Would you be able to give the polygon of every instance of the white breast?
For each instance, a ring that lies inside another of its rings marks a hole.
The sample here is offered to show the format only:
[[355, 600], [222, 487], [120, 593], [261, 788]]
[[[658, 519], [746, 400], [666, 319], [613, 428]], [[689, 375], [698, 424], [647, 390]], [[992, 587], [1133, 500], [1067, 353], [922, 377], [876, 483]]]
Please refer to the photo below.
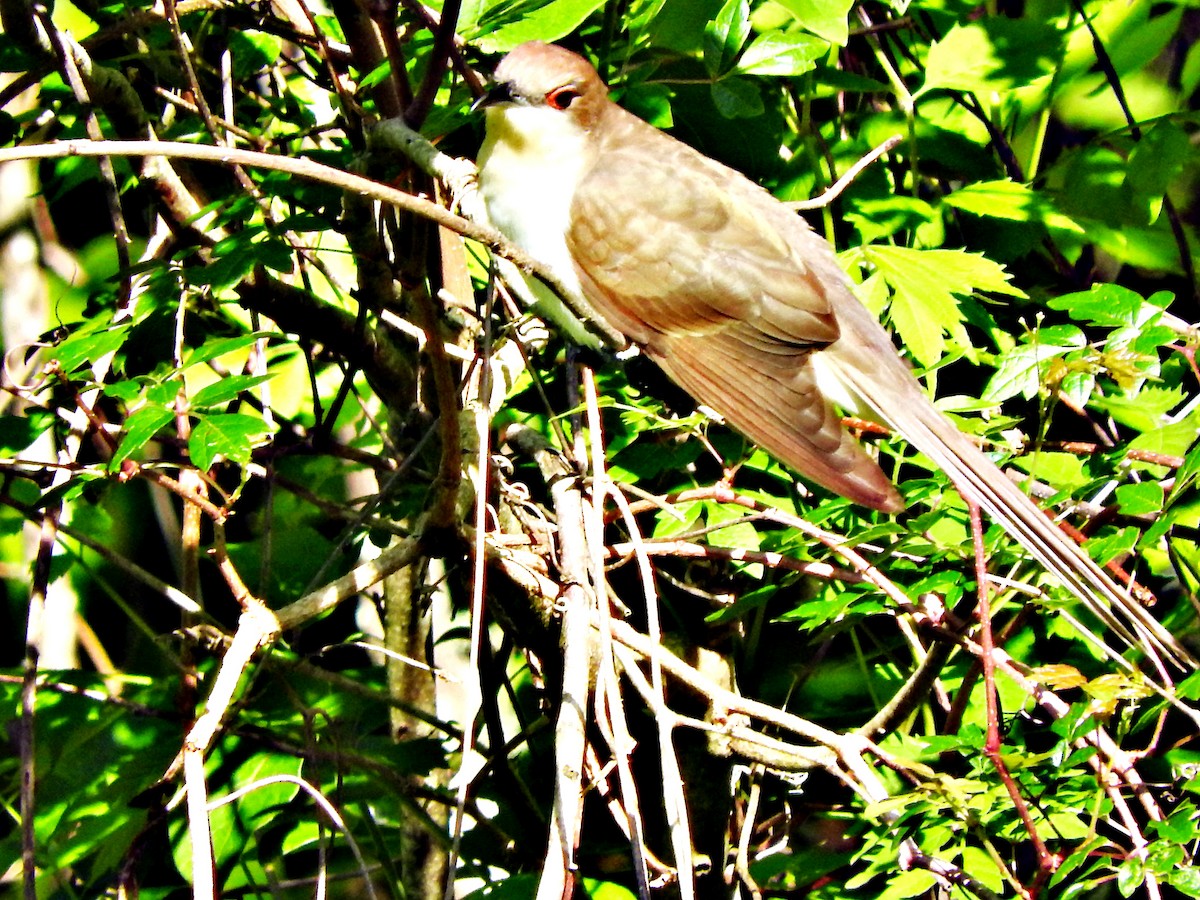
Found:
[[566, 114], [548, 107], [505, 106], [487, 110], [487, 135], [479, 156], [479, 186], [492, 224], [527, 253], [548, 267], [564, 286], [582, 296], [582, 290], [566, 244], [573, 195], [587, 161], [586, 135]]

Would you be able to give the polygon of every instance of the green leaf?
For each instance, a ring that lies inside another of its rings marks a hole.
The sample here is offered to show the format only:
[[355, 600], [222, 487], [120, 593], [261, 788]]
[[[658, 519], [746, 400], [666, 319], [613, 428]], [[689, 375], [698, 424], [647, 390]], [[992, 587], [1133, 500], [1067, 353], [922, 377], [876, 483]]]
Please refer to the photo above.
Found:
[[1083, 234], [1086, 230], [1071, 218], [1058, 211], [1053, 202], [1044, 194], [1010, 180], [978, 182], [968, 185], [948, 195], [944, 200], [945, 204], [977, 216], [1021, 222], [1037, 222], [1049, 227]]
[[1077, 328], [1072, 326], [1053, 329], [1041, 329], [1028, 338], [1027, 342], [1001, 354], [998, 368], [984, 389], [983, 398], [996, 403], [1018, 395], [1032, 400], [1041, 390], [1049, 364], [1055, 359], [1087, 345], [1086, 336]]
[[232, 337], [211, 339], [207, 340], [199, 347], [189, 350], [184, 358], [183, 365], [185, 369], [198, 364], [209, 361], [229, 353], [233, 353], [248, 348], [261, 338], [278, 337], [268, 332], [253, 332]]
[[190, 283], [197, 286], [207, 286], [219, 291], [233, 286], [245, 278], [253, 269], [257, 262], [252, 244], [247, 242], [236, 245], [228, 252], [215, 259], [205, 266], [188, 269], [187, 276]]
[[913, 869], [896, 873], [892, 876], [883, 892], [877, 895], [882, 900], [889, 898], [911, 898], [924, 894], [937, 884], [937, 879], [930, 871], [923, 869]]
[[1081, 486], [1087, 483], [1089, 479], [1084, 469], [1083, 461], [1075, 454], [1041, 451], [1036, 453], [1017, 457], [1011, 461], [1014, 466], [1029, 473], [1035, 477], [1061, 488], [1069, 489]]
[[758, 550], [761, 545], [761, 536], [751, 521], [746, 521], [745, 512], [740, 507], [731, 509], [716, 503], [706, 504], [706, 517], [708, 526], [713, 529], [708, 535], [708, 541], [715, 546], [736, 549]]
[[1092, 558], [1102, 565], [1108, 562], [1125, 556], [1132, 552], [1140, 536], [1138, 529], [1134, 527], [1126, 527], [1104, 536], [1091, 539], [1086, 543], [1085, 548]]
[[708, 24], [705, 30], [703, 45], [703, 59], [706, 70], [712, 78], [718, 78], [728, 72], [733, 66], [751, 32], [749, 0], [726, 0], [716, 18]]
[[282, 39], [274, 35], [254, 30], [238, 29], [229, 29], [225, 36], [232, 60], [232, 71], [235, 79], [240, 80], [255, 76], [265, 68], [273, 64], [279, 59], [283, 46]]
[[108, 465], [109, 471], [117, 471], [121, 463], [139, 450], [157, 435], [161, 429], [174, 420], [175, 414], [173, 410], [159, 406], [147, 406], [138, 410], [127, 419], [125, 427], [125, 434]]
[[360, 89], [367, 90], [379, 84], [389, 78], [391, 73], [391, 63], [389, 59], [385, 59], [377, 65], [360, 80]]
[[848, 39], [848, 14], [853, 5], [853, 0], [774, 0], [778, 5], [790, 12], [801, 25], [809, 31], [838, 46], [845, 46]]
[[1184, 896], [1200, 896], [1200, 868], [1192, 865], [1185, 865], [1171, 870], [1167, 876], [1169, 883], [1174, 887], [1182, 892]]
[[1187, 49], [1185, 60], [1179, 78], [1181, 85], [1181, 95], [1186, 96], [1192, 96], [1200, 85], [1200, 43], [1193, 43], [1191, 47]]
[[219, 455], [236, 464], [244, 466], [249, 461], [255, 440], [268, 431], [267, 425], [258, 417], [236, 413], [224, 413], [205, 416], [194, 426], [188, 443], [189, 453], [194, 464], [203, 471], [207, 471]]
[[64, 373], [69, 374], [85, 363], [93, 364], [106, 355], [114, 353], [123, 345], [129, 334], [132, 323], [124, 323], [102, 331], [88, 330], [71, 336], [50, 351], [51, 358], [56, 359]]
[[1064, 34], [1053, 25], [1031, 19], [1012, 19], [1005, 17], [990, 17], [978, 21], [955, 25], [942, 39], [931, 46], [926, 61], [925, 83], [916, 96], [938, 88], [969, 91], [988, 95], [1026, 87], [1052, 75], [1064, 52]]
[[830, 43], [812, 35], [771, 31], [757, 36], [738, 61], [737, 71], [743, 74], [769, 76], [798, 76], [813, 70], [818, 62], [828, 53]]
[[875, 198], [856, 199], [848, 204], [846, 219], [854, 225], [860, 236], [862, 244], [869, 244], [889, 238], [903, 230], [915, 230], [927, 225], [940, 216], [926, 200], [906, 196], [894, 195]]
[[[240, 790], [281, 775], [299, 777], [303, 762], [300, 758], [276, 753], [262, 752], [254, 755], [241, 764], [232, 776], [231, 790]], [[239, 816], [248, 823], [265, 814], [272, 815], [277, 813], [278, 808], [296, 796], [300, 789], [294, 782], [281, 781], [268, 785], [260, 785], [238, 799], [236, 805]]]
[[582, 883], [587, 896], [591, 900], [635, 900], [636, 895], [627, 888], [619, 884], [590, 878], [582, 878]]
[[1131, 194], [1131, 203], [1145, 215], [1144, 223], [1151, 224], [1158, 220], [1168, 188], [1182, 173], [1193, 153], [1189, 136], [1178, 123], [1161, 118], [1134, 145], [1129, 157], [1125, 184]]
[[1181, 456], [1187, 454], [1193, 447], [1200, 432], [1200, 410], [1195, 410], [1186, 416], [1161, 427], [1145, 431], [1130, 443], [1131, 449]]
[[759, 88], [754, 82], [736, 77], [727, 77], [713, 83], [710, 88], [711, 94], [714, 104], [723, 117], [727, 119], [754, 118], [762, 115], [765, 110]]
[[1152, 431], [1163, 425], [1168, 414], [1184, 400], [1184, 392], [1179, 388], [1144, 387], [1135, 395], [1116, 394], [1100, 397], [1093, 397], [1090, 404], [1094, 408], [1105, 411], [1121, 423], [1142, 432]]
[[670, 512], [664, 509], [656, 513], [653, 538], [657, 540], [669, 539], [681, 534], [695, 530], [699, 525], [705, 510], [706, 505], [699, 502], [688, 502], [673, 505]]
[[963, 847], [962, 856], [962, 869], [998, 895], [1003, 895], [1005, 886], [1005, 874], [990, 855], [981, 848], [971, 846]]
[[480, 32], [471, 42], [486, 54], [496, 54], [506, 52], [527, 41], [534, 40], [553, 42], [576, 30], [589, 16], [603, 5], [603, 0], [551, 0], [531, 9], [522, 6], [519, 18], [493, 28], [487, 15], [480, 23]]
[[15, 454], [26, 449], [53, 425], [55, 416], [50, 412], [31, 408], [26, 415], [14, 416], [10, 415], [0, 416], [0, 453], [7, 455]]
[[1152, 318], [1161, 313], [1162, 307], [1149, 302], [1136, 292], [1116, 284], [1103, 283], [1094, 285], [1087, 291], [1067, 294], [1050, 299], [1047, 304], [1051, 309], [1067, 311], [1074, 320], [1105, 326], [1118, 326], [1127, 325], [1141, 327]]
[[194, 410], [213, 406], [217, 406], [230, 402], [243, 392], [274, 377], [271, 373], [264, 375], [243, 375], [226, 377], [197, 391], [190, 399], [190, 407]]
[[1145, 878], [1144, 865], [1138, 857], [1131, 855], [1117, 868], [1117, 887], [1123, 897], [1130, 897], [1144, 882]]
[[861, 258], [884, 278], [893, 291], [890, 316], [903, 344], [919, 364], [930, 366], [938, 362], [945, 346], [942, 334], [952, 334], [963, 348], [970, 348], [970, 342], [962, 325], [964, 318], [954, 294], [967, 294], [980, 290], [1023, 296], [1022, 292], [1011, 286], [1003, 267], [977, 254], [948, 250], [918, 250], [894, 246], [872, 245], [860, 249]]
[[1164, 491], [1159, 484], [1151, 482], [1119, 485], [1116, 489], [1116, 496], [1119, 507], [1122, 513], [1129, 516], [1148, 515], [1155, 515], [1162, 512], [1164, 504]]
[[271, 270], [284, 273], [289, 273], [293, 270], [294, 260], [292, 249], [285, 241], [275, 238], [267, 238], [267, 239], [255, 242], [252, 246], [258, 263]]

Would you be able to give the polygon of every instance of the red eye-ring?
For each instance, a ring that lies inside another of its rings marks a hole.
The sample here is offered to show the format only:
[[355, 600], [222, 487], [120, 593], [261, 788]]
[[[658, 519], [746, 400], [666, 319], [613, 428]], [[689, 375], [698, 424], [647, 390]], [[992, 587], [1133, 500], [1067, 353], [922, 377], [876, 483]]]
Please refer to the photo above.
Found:
[[546, 95], [546, 103], [551, 107], [557, 110], [566, 110], [581, 95], [580, 92], [571, 86], [564, 86], [555, 89]]

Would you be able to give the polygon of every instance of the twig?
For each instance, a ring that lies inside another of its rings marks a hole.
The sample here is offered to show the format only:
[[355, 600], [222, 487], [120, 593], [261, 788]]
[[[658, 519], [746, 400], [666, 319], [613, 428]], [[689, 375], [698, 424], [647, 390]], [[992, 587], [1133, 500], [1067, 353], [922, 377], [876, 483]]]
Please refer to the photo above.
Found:
[[[803, 561], [774, 551], [754, 551], [737, 548], [718, 547], [681, 539], [657, 540], [638, 539], [610, 544], [606, 549], [609, 558], [623, 561], [639, 555], [727, 560], [743, 563], [757, 563], [769, 568], [795, 572], [826, 580], [838, 580], [848, 583], [860, 583], [866, 580], [860, 574], [822, 562]], [[723, 523], [718, 527], [728, 527], [728, 523]]]
[[[596, 682], [595, 703], [597, 724], [609, 743], [617, 768], [623, 806], [627, 814], [635, 876], [640, 900], [650, 900], [650, 888], [647, 863], [644, 852], [645, 838], [637, 784], [630, 763], [635, 742], [629, 730], [614, 660], [611, 632], [607, 626], [612, 617], [612, 604], [601, 602], [597, 611], [600, 623], [599, 673]], [[603, 561], [604, 535], [604, 505], [609, 494], [620, 496], [613, 489], [605, 468], [603, 434], [594, 375], [590, 369], [584, 368], [582, 373], [587, 415], [592, 481], [591, 503], [585, 507], [588, 546], [593, 582], [604, 596], [606, 583]], [[691, 900], [693, 893], [690, 875], [690, 839], [677, 840], [672, 826], [672, 834], [681, 895], [685, 900]], [[675, 756], [667, 743], [671, 759], [663, 761], [664, 797], [671, 798], [671, 766]], [[668, 798], [668, 822], [674, 826], [671, 804]], [[647, 602], [653, 607], [652, 582], [647, 595]], [[685, 856], [678, 855], [681, 844], [685, 851]], [[647, 573], [643, 568], [644, 587]]]
[[[484, 364], [479, 374], [479, 391], [471, 405], [476, 445], [474, 497], [474, 534], [470, 540], [472, 551], [471, 616], [469, 653], [469, 668], [477, 676], [477, 696], [470, 698], [469, 707], [471, 715], [465, 721], [461, 758], [466, 762], [475, 737], [475, 718], [486, 689], [480, 665], [481, 650], [485, 641], [489, 640], [484, 621], [484, 611], [486, 580], [486, 528], [488, 513], [488, 492], [490, 468], [490, 411], [487, 406], [491, 391], [491, 370], [489, 365], [491, 346], [490, 315], [485, 315], [484, 346]], [[455, 893], [455, 878], [461, 844], [462, 828], [470, 781], [461, 775], [455, 810], [454, 831], [446, 873], [445, 900], [453, 900]], [[489, 310], [494, 293], [494, 273], [489, 275], [487, 306]], [[442, 408], [441, 413], [445, 417], [450, 410]], [[431, 323], [430, 329], [435, 331], [436, 325]], [[462, 448], [458, 452], [461, 465]]]
[[1001, 754], [1000, 724], [996, 690], [994, 650], [981, 511], [977, 503], [967, 498], [973, 542], [980, 623], [980, 641], [983, 651], [982, 657], [986, 728], [984, 753], [995, 768], [1033, 845], [1038, 861], [1039, 870], [1033, 885], [1027, 892], [1029, 897], [1036, 897], [1045, 882], [1061, 863], [1061, 859], [1049, 851], [1034, 822], [1026, 803]]
[[791, 201], [786, 204], [791, 210], [800, 211], [821, 208], [829, 205], [855, 180], [862, 171], [896, 146], [904, 139], [902, 135], [893, 135], [865, 155], [847, 170], [844, 175], [817, 197], [802, 201]]
[[574, 879], [574, 853], [582, 811], [582, 774], [586, 744], [586, 729], [593, 644], [593, 600], [589, 585], [588, 551], [579, 481], [563, 459], [550, 448], [541, 435], [526, 427], [512, 426], [506, 431], [505, 440], [535, 460], [549, 488], [559, 532], [562, 590], [557, 601], [562, 614], [562, 688], [555, 728], [554, 796], [547, 850], [537, 892], [537, 900], [558, 900], [569, 895]]

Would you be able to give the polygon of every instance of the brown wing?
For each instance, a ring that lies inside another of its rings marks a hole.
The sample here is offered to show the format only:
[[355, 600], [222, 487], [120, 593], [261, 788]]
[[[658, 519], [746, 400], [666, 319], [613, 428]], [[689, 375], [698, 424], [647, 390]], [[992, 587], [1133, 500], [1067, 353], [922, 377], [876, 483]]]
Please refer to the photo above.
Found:
[[771, 220], [772, 212], [755, 203], [760, 191], [738, 175], [628, 116], [606, 128], [606, 146], [574, 197], [568, 243], [588, 299], [607, 320], [637, 342], [677, 382], [701, 402], [720, 412], [734, 427], [804, 475], [864, 505], [894, 511], [902, 505], [887, 477], [841, 425], [839, 418], [817, 388], [809, 354], [838, 339], [838, 325], [818, 277]]

